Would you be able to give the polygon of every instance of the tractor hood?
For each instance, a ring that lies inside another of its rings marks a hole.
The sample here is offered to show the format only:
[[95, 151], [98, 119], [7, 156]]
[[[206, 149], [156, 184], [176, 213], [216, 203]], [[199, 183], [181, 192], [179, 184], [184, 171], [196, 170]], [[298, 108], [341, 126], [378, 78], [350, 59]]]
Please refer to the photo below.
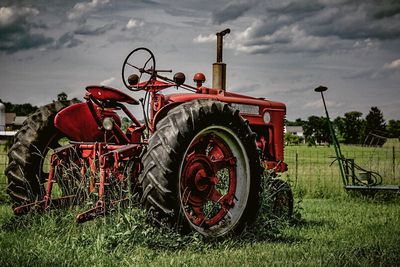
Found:
[[[173, 94], [165, 96], [165, 102], [169, 104], [176, 103], [181, 103], [190, 101], [198, 99], [211, 99], [223, 102], [232, 103], [234, 107], [238, 108], [242, 113], [258, 115], [258, 114], [262, 114], [265, 109], [286, 112], [286, 105], [282, 103], [263, 99], [264, 98], [256, 98], [243, 95], [235, 93], [228, 92], [220, 90], [211, 89], [207, 89], [206, 93], [190, 94]], [[236, 103], [239, 106], [235, 106]]]

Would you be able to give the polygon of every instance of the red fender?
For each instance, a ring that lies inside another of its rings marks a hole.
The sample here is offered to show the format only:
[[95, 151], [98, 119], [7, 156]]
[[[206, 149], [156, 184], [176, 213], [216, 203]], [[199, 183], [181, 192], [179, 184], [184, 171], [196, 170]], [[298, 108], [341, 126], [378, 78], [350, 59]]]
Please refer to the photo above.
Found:
[[[90, 142], [101, 141], [104, 137], [104, 130], [100, 129], [97, 124], [91, 113], [87, 103], [77, 103], [66, 108], [60, 111], [56, 116], [54, 120], [55, 127], [68, 137], [72, 141], [86, 142]], [[121, 125], [121, 121], [118, 115], [114, 111], [110, 110], [102, 110], [102, 116], [95, 105], [97, 115], [101, 118], [102, 117], [112, 117], [117, 124], [117, 125]]]

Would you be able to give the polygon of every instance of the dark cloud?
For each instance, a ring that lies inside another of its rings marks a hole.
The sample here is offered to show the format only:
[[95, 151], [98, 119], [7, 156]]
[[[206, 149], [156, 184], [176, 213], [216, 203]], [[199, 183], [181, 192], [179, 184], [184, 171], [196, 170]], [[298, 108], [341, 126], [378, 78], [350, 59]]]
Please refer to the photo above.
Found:
[[26, 34], [22, 33], [7, 34], [3, 35], [0, 30], [0, 51], [3, 51], [7, 53], [14, 53], [19, 51], [24, 50], [41, 47], [50, 43], [53, 42], [53, 39], [44, 36], [40, 34]]
[[381, 19], [395, 16], [396, 15], [400, 14], [400, 2], [396, 0], [392, 1], [388, 0], [390, 1], [382, 1], [378, 7], [374, 10], [372, 11], [374, 19]]
[[4, 7], [0, 7], [0, 51], [8, 53], [14, 53], [21, 50], [25, 50], [33, 48], [37, 48], [51, 43], [53, 39], [39, 33], [33, 33], [32, 30], [36, 26], [29, 19], [39, 14], [39, 10], [32, 8]]
[[76, 38], [75, 37], [74, 33], [70, 32], [67, 32], [57, 39], [57, 40], [48, 48], [53, 49], [72, 48], [77, 46], [84, 42]]
[[241, 16], [246, 12], [252, 8], [252, 3], [250, 0], [249, 2], [237, 3], [231, 3], [226, 6], [223, 8], [212, 12], [212, 21], [217, 24], [221, 24], [228, 21], [234, 20]]
[[325, 6], [322, 4], [318, 2], [312, 1], [293, 1], [295, 2], [291, 2], [281, 5], [283, 6], [277, 7], [271, 7], [267, 9], [271, 13], [275, 13], [280, 15], [282, 14], [287, 15], [304, 17], [313, 13], [318, 12], [324, 8]]
[[392, 39], [396, 39], [400, 38], [400, 16], [389, 16], [376, 19], [372, 13], [379, 9], [379, 5], [367, 2], [355, 5], [350, 4], [345, 6], [335, 7], [326, 6], [323, 12], [315, 14], [315, 17], [307, 20], [301, 21], [301, 23], [308, 33], [319, 36], [337, 36], [338, 38], [350, 40], [371, 38], [381, 40]]
[[372, 43], [388, 40], [400, 40], [400, 2], [388, 1], [352, 1], [348, 0], [326, 1], [291, 1], [281, 4], [280, 2], [271, 4], [260, 0], [247, 4], [229, 4], [226, 8], [213, 12], [213, 21], [217, 24], [243, 16], [252, 19], [253, 23], [249, 25], [232, 40], [230, 47], [248, 53], [306, 52], [317, 53], [326, 52], [330, 53], [337, 51], [343, 52], [362, 49], [371, 49], [370, 44], [360, 48], [360, 42]]
[[110, 30], [114, 29], [116, 25], [115, 23], [111, 23], [109, 24], [105, 24], [104, 26], [96, 27], [92, 27], [86, 24], [82, 25], [79, 26], [74, 32], [75, 34], [82, 35], [95, 36], [104, 34]]

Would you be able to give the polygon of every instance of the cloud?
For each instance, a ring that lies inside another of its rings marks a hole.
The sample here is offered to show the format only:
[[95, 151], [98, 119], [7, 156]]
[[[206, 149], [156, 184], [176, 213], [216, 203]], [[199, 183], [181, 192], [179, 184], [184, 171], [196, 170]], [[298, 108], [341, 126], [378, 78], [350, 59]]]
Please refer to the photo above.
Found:
[[55, 49], [72, 48], [77, 46], [84, 42], [76, 38], [73, 32], [67, 32], [58, 38], [49, 48], [51, 49]]
[[126, 25], [125, 28], [129, 30], [137, 27], [143, 27], [145, 25], [144, 21], [134, 19], [130, 19]]
[[244, 22], [249, 23], [231, 42], [229, 47], [241, 52], [252, 53], [273, 53], [279, 52], [292, 53], [305, 52], [309, 53], [334, 52], [345, 52], [363, 49], [368, 50], [374, 49], [384, 40], [400, 40], [400, 2], [388, 0], [379, 1], [323, 0], [311, 0], [266, 2], [262, 0], [254, 0], [250, 2], [230, 3], [223, 8], [212, 13], [212, 20], [214, 24], [219, 24], [246, 16]]
[[387, 79], [391, 77], [399, 77], [400, 71], [400, 59], [397, 59], [385, 64], [381, 67], [377, 68], [371, 68], [364, 70], [351, 73], [343, 77], [345, 79], [361, 79], [359, 78], [366, 79], [374, 80], [379, 79]]
[[100, 85], [107, 86], [111, 84], [112, 84], [112, 83], [115, 79], [115, 77], [111, 77], [108, 79], [104, 80], [100, 82]]
[[93, 0], [89, 2], [82, 2], [75, 4], [71, 11], [68, 15], [68, 19], [72, 20], [79, 19], [84, 15], [88, 13], [92, 12], [104, 6], [110, 2], [109, 0]]
[[[320, 100], [312, 101], [307, 103], [302, 107], [309, 108], [314, 108], [316, 109], [323, 108], [323, 102], [319, 99]], [[339, 108], [345, 105], [345, 104], [341, 102], [337, 102], [328, 100], [326, 102], [327, 107], [335, 108]]]
[[39, 33], [32, 33], [32, 29], [36, 25], [30, 21], [31, 18], [36, 16], [40, 13], [37, 9], [24, 7], [0, 7], [0, 51], [4, 51], [7, 53], [14, 53], [18, 51], [23, 50], [40, 47], [50, 43], [54, 40]]
[[395, 70], [400, 70], [400, 59], [396, 59], [398, 60], [395, 60], [389, 63], [386, 63], [383, 67], [384, 69]]
[[293, 24], [289, 26], [285, 26], [281, 27], [272, 33], [264, 35], [260, 34], [260, 27], [264, 27], [264, 23], [261, 21], [257, 21], [242, 32], [236, 35], [232, 41], [227, 42], [227, 46], [241, 52], [256, 54], [260, 53], [299, 52], [319, 52], [338, 46], [336, 38], [326, 37], [320, 37], [307, 34], [299, 25]]
[[204, 36], [200, 34], [201, 35], [199, 35], [193, 39], [193, 42], [198, 43], [206, 43], [215, 42], [216, 38], [216, 34], [211, 34]]
[[381, 19], [395, 16], [399, 14], [400, 14], [400, 3], [398, 2], [393, 1], [389, 2], [387, 1], [383, 1], [379, 7], [377, 8], [373, 14], [373, 17], [376, 19]]
[[26, 16], [35, 16], [39, 14], [39, 12], [37, 9], [24, 7], [19, 8], [15, 7], [1, 7], [0, 10], [0, 27], [2, 28], [15, 24], [15, 23], [23, 21]]
[[90, 27], [89, 25], [85, 24], [78, 27], [74, 32], [76, 34], [82, 35], [95, 36], [104, 34], [110, 30], [114, 29], [116, 25], [115, 23], [111, 23], [98, 27]]
[[249, 10], [252, 6], [252, 1], [245, 1], [247, 2], [237, 3], [230, 3], [226, 6], [221, 9], [212, 12], [212, 21], [217, 24], [221, 24], [228, 21], [234, 20], [241, 16]]

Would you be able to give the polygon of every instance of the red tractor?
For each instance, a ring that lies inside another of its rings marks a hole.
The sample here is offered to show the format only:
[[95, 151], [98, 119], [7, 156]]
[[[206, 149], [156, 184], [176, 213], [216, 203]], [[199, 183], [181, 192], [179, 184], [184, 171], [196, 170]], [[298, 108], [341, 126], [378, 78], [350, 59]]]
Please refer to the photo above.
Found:
[[[225, 65], [222, 61], [222, 38], [230, 29], [217, 33], [217, 63], [213, 63], [213, 88], [204, 88], [205, 75], [198, 72], [194, 77], [195, 87], [185, 84], [185, 74], [177, 72], [171, 79], [160, 74], [173, 71], [157, 69], [154, 54], [148, 48], [138, 48], [132, 51], [123, 62], [122, 81], [130, 91], [145, 91], [145, 97], [139, 101], [117, 89], [96, 85], [86, 87], [85, 101], [80, 103], [59, 101], [42, 107], [29, 117], [15, 137], [13, 145], [9, 152], [9, 163], [5, 172], [8, 178], [8, 192], [12, 200], [15, 214], [24, 214], [32, 210], [46, 210], [50, 208], [94, 202], [95, 206], [77, 216], [77, 222], [83, 222], [112, 211], [118, 203], [137, 201], [148, 211], [148, 215], [154, 221], [185, 230], [195, 230], [203, 235], [212, 237], [241, 232], [247, 224], [254, 222], [260, 207], [261, 177], [268, 172], [272, 213], [290, 215], [293, 208], [293, 196], [288, 184], [275, 178], [277, 173], [288, 170], [284, 160], [283, 132], [286, 109], [284, 104], [225, 91]], [[139, 105], [143, 107], [144, 123], [135, 118], [125, 105]], [[190, 92], [165, 95], [161, 91], [173, 86]], [[123, 130], [121, 117], [118, 113], [124, 113], [133, 124]]]

